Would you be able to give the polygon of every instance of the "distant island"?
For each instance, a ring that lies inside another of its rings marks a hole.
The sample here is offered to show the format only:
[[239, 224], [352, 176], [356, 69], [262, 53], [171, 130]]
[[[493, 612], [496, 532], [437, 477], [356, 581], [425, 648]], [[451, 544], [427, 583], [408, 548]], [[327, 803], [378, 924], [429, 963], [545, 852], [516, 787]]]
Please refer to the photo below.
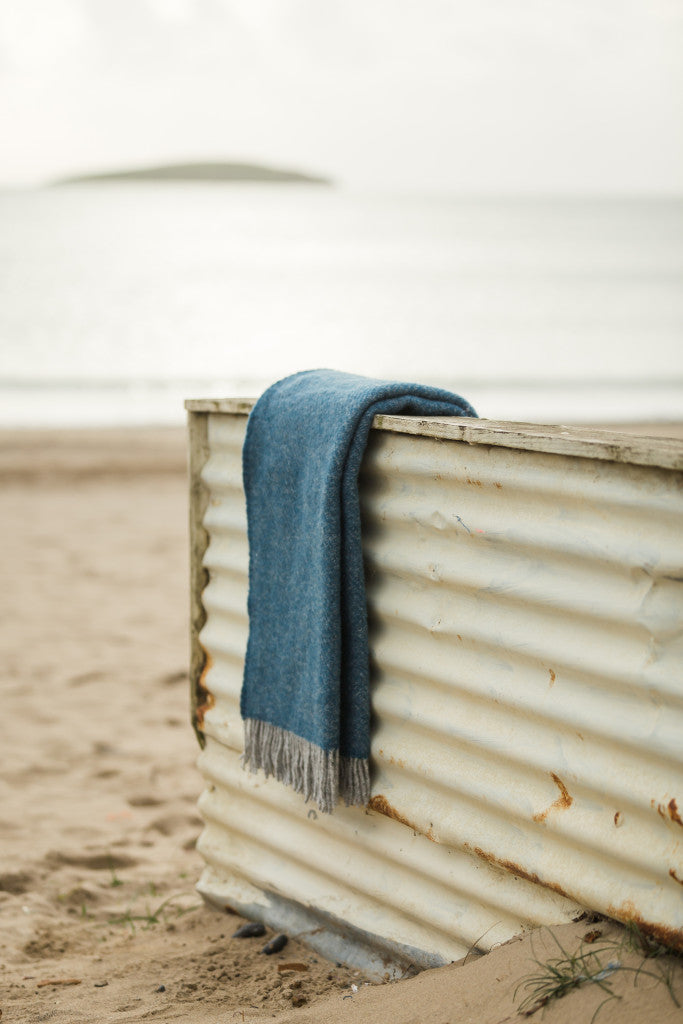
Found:
[[165, 181], [228, 182], [293, 183], [325, 185], [332, 185], [332, 180], [287, 169], [273, 168], [261, 165], [242, 163], [207, 162], [195, 163], [173, 164], [78, 175], [65, 177], [55, 180], [50, 184], [57, 185], [122, 181]]

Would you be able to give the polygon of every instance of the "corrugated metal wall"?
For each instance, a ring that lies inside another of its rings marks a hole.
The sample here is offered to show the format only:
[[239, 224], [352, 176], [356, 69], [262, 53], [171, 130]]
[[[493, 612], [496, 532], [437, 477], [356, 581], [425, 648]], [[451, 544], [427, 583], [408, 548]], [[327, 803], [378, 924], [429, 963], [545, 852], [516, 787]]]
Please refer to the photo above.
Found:
[[683, 475], [679, 470], [609, 461], [603, 445], [600, 458], [521, 450], [497, 444], [442, 440], [414, 433], [415, 421], [390, 421], [391, 430], [374, 430], [363, 466], [361, 487], [373, 669], [373, 796], [368, 809], [341, 809], [328, 819], [283, 786], [242, 772], [238, 762], [243, 740], [238, 701], [247, 631], [246, 603], [248, 552], [240, 465], [245, 415], [193, 413], [208, 418], [208, 458], [200, 472], [205, 490], [208, 584], [201, 597], [207, 618], [198, 640], [208, 659], [202, 679], [210, 694], [202, 720], [207, 743], [199, 761], [208, 783], [200, 805], [207, 824], [199, 845], [208, 865], [200, 887], [207, 896], [303, 932], [324, 923], [329, 952], [335, 927], [366, 967], [381, 947], [375, 971], [455, 960], [476, 943], [485, 949], [531, 925], [564, 921], [583, 905], [618, 918], [637, 920], [683, 946]]

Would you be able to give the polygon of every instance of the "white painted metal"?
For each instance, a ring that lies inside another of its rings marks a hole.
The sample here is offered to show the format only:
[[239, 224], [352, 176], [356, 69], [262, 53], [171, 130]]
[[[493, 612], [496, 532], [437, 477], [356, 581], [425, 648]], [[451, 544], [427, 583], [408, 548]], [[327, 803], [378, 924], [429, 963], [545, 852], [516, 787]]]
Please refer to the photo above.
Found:
[[368, 809], [341, 809], [330, 818], [316, 814], [284, 786], [241, 771], [239, 695], [247, 629], [246, 602], [248, 556], [240, 455], [248, 406], [232, 411], [224, 406], [208, 415], [208, 458], [201, 475], [209, 496], [204, 523], [210, 539], [204, 558], [211, 580], [201, 596], [207, 617], [199, 638], [210, 663], [202, 678], [216, 703], [203, 715], [207, 745], [199, 760], [208, 784], [200, 805], [207, 824], [199, 845], [208, 865], [199, 887], [209, 897], [305, 932], [327, 925], [317, 947], [330, 953], [335, 927], [357, 959], [377, 972], [456, 959], [475, 943], [488, 947], [531, 925], [565, 920], [583, 906], [646, 925], [662, 937], [683, 946], [683, 472], [683, 444], [670, 443], [657, 464], [656, 443], [612, 436], [601, 441], [545, 428], [528, 428], [526, 450], [507, 443], [525, 434], [522, 425], [428, 422], [394, 418], [372, 433], [361, 482], [373, 673], [373, 797]]

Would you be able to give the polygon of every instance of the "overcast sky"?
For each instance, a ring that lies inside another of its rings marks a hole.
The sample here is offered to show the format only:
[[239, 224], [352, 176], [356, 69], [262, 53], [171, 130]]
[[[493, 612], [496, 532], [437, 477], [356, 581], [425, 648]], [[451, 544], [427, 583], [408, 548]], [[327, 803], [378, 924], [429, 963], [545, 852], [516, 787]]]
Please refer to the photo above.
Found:
[[0, 183], [36, 182], [60, 173], [186, 159], [247, 159], [326, 173], [349, 185], [402, 189], [477, 192], [683, 193], [683, 0], [0, 0]]

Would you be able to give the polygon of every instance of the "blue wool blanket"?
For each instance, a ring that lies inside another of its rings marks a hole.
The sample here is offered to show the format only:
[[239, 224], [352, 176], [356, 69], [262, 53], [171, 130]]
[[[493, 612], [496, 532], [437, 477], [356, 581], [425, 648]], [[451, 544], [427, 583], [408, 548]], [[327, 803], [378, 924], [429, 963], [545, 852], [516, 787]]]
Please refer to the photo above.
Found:
[[330, 814], [341, 797], [347, 804], [365, 804], [369, 798], [370, 711], [368, 633], [357, 476], [375, 414], [411, 414], [423, 416], [477, 416], [469, 404], [457, 395], [433, 387], [376, 380], [330, 370], [314, 370], [296, 374], [276, 383], [258, 400], [249, 417], [243, 451], [243, 475], [247, 504], [249, 551], [249, 632], [240, 711], [245, 722], [245, 767], [277, 777]]

